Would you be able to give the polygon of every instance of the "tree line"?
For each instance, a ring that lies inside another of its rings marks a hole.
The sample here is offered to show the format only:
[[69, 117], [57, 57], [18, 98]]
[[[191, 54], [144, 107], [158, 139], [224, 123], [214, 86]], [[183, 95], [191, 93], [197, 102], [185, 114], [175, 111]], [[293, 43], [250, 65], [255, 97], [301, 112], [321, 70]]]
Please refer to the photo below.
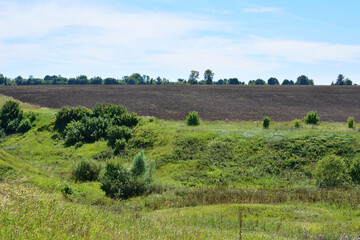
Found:
[[[47, 75], [43, 78], [35, 78], [31, 75], [27, 79], [20, 76], [13, 79], [6, 77], [2, 74], [0, 74], [0, 85], [163, 85], [178, 84], [201, 85], [246, 85], [246, 83], [234, 77], [234, 78], [214, 80], [214, 73], [208, 68], [204, 73], [202, 81], [200, 78], [200, 74], [197, 70], [192, 70], [188, 78], [186, 79], [179, 78], [176, 82], [169, 81], [168, 79], [159, 77], [155, 78], [151, 78], [147, 75], [142, 75], [138, 73], [135, 73], [129, 76], [123, 76], [121, 79], [109, 78], [104, 79], [98, 76], [89, 78], [85, 75], [81, 75], [75, 78], [66, 78], [59, 75]], [[247, 85], [315, 85], [313, 80], [304, 75], [300, 75], [295, 81], [287, 79], [284, 79], [281, 83], [277, 78], [273, 77], [270, 78], [266, 81], [262, 79], [250, 80]], [[353, 82], [348, 78], [345, 79], [344, 75], [339, 74], [335, 82], [332, 82], [331, 85], [353, 85]]]

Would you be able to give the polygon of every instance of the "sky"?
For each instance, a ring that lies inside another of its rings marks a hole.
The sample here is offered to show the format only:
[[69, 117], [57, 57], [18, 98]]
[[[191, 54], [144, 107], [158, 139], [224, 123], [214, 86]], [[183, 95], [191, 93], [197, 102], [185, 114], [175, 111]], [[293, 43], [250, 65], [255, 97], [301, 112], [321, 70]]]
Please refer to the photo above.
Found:
[[105, 0], [101, 1], [89, 0], [16, 0], [8, 1], [0, 0], [0, 73], [12, 78], [18, 76], [27, 77], [31, 75], [42, 78], [46, 75], [61, 75], [65, 77], [74, 77], [84, 74], [91, 78], [95, 76], [120, 78], [137, 72], [155, 78], [159, 76], [175, 81], [179, 78], [187, 79], [191, 70], [198, 70], [202, 80], [205, 69], [211, 69], [214, 73], [214, 80], [236, 77], [241, 81], [247, 82], [251, 79], [277, 77], [280, 82], [284, 79], [296, 80], [298, 76], [303, 74], [314, 80], [316, 85], [327, 85], [336, 80], [338, 74], [342, 74], [360, 85], [360, 33], [358, 25], [360, 21], [360, 0], [301, 0], [269, 0], [265, 1], [253, 0], [137, 0], [127, 1]]

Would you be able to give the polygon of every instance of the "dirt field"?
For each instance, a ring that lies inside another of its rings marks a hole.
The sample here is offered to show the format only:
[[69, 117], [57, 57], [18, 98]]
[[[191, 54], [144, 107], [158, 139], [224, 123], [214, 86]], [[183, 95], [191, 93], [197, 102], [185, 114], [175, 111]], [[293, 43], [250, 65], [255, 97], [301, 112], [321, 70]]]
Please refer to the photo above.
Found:
[[360, 120], [360, 86], [195, 86], [179, 85], [157, 86], [114, 86], [110, 85], [100, 86], [90, 85], [86, 86], [0, 86], [0, 94], [11, 96], [22, 101], [50, 108], [60, 108], [66, 105], [73, 106], [82, 105], [92, 108], [98, 102], [109, 102], [126, 106], [130, 110], [142, 116], [152, 116], [162, 119], [184, 120], [189, 111], [198, 111], [202, 119], [211, 121], [218, 120], [261, 120], [265, 115], [276, 121], [288, 121], [298, 118], [302, 119], [307, 112], [311, 110], [317, 111], [321, 120], [330, 121], [346, 121], [349, 116], [353, 116], [356, 120]]

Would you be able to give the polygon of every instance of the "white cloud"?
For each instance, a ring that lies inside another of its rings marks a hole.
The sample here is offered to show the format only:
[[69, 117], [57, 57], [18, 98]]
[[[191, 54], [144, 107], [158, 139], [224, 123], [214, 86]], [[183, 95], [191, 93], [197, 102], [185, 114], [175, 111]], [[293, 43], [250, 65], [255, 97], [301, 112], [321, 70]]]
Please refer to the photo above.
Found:
[[259, 8], [247, 8], [243, 9], [243, 12], [254, 13], [262, 13], [275, 12], [279, 12], [283, 10], [282, 8], [268, 7], [261, 7]]
[[[155, 76], [160, 75], [174, 80], [178, 77], [186, 77], [191, 69], [202, 71], [209, 67], [217, 74], [216, 78], [236, 76], [258, 76], [276, 71], [280, 72], [292, 63], [316, 65], [325, 62], [360, 64], [360, 45], [347, 45], [290, 40], [253, 37], [238, 39], [227, 37], [225, 33], [233, 32], [235, 28], [230, 23], [218, 21], [205, 16], [197, 16], [178, 13], [172, 14], [162, 12], [134, 11], [119, 10], [100, 5], [83, 4], [79, 1], [45, 1], [32, 3], [0, 2], [0, 10], [0, 70], [12, 69], [15, 75], [22, 74], [26, 76], [32, 74], [60, 74], [73, 76], [79, 74], [110, 76], [118, 77], [135, 72], [140, 72]], [[269, 11], [274, 8], [264, 8], [260, 11]]]

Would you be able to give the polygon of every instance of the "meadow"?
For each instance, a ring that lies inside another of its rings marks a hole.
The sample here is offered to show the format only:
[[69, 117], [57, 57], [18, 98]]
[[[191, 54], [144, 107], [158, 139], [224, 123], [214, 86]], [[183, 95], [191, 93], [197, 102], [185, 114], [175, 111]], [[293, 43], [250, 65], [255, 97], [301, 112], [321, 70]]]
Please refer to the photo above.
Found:
[[[0, 141], [0, 236], [4, 239], [294, 239], [358, 239], [360, 235], [360, 189], [358, 183], [349, 180], [339, 187], [320, 187], [316, 180], [314, 171], [321, 160], [329, 156], [340, 157], [349, 170], [359, 158], [360, 145], [359, 124], [355, 124], [355, 128], [349, 129], [345, 122], [330, 122], [322, 121], [317, 125], [302, 124], [296, 129], [293, 121], [271, 122], [269, 129], [263, 129], [261, 121], [202, 121], [199, 126], [187, 126], [185, 121], [160, 120], [153, 117], [143, 117], [133, 131], [133, 136], [127, 143], [125, 149], [116, 154], [103, 138], [98, 141], [67, 146], [63, 137], [53, 129], [58, 110], [22, 103], [20, 107], [27, 113], [31, 112], [36, 115], [35, 126], [25, 133], [3, 136]], [[75, 181], [73, 173], [79, 162], [90, 160], [101, 166], [100, 178], [104, 173], [106, 164], [113, 161], [128, 168], [139, 150], [144, 150], [147, 158], [155, 163], [153, 190], [147, 194], [125, 200], [113, 199], [106, 196], [99, 181]], [[4, 104], [9, 98], [1, 96], [0, 103]]]

